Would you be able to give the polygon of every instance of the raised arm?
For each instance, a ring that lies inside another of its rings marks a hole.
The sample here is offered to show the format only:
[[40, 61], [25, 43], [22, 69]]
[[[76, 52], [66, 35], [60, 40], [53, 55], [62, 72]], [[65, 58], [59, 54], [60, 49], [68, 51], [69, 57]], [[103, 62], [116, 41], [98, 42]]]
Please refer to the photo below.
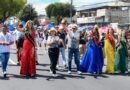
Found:
[[25, 32], [25, 28], [21, 28], [17, 26], [16, 29], [21, 32]]

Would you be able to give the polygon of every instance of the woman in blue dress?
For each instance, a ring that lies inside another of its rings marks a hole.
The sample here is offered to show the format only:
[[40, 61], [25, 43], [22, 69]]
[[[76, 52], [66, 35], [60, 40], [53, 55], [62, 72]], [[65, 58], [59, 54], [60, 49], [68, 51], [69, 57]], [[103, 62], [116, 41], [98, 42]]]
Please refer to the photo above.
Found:
[[100, 43], [99, 42], [99, 35], [98, 28], [94, 28], [92, 32], [91, 39], [87, 49], [85, 53], [81, 63], [80, 64], [80, 71], [85, 72], [92, 73], [101, 74], [102, 73], [103, 63], [103, 56], [102, 47]]

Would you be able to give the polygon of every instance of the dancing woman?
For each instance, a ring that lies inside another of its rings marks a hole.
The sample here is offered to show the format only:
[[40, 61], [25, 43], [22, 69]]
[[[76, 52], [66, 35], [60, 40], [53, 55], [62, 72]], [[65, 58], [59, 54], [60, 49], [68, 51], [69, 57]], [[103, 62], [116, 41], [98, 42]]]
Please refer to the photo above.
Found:
[[106, 73], [112, 74], [113, 72], [114, 74], [114, 62], [116, 49], [115, 44], [113, 32], [114, 34], [114, 32], [112, 28], [110, 28], [110, 30], [109, 28], [105, 38], [104, 50], [106, 59], [107, 61], [106, 69]]
[[126, 34], [125, 30], [123, 30], [120, 37], [120, 45], [117, 49], [116, 57], [115, 60], [115, 64], [114, 62], [115, 66], [114, 64], [115, 68], [114, 66], [115, 72], [119, 72], [124, 73], [128, 70], [127, 67], [128, 53], [127, 47], [126, 44], [127, 46], [127, 41]]
[[98, 28], [94, 28], [92, 32], [92, 35], [90, 36], [92, 36], [86, 52], [85, 53], [81, 63], [80, 64], [80, 70], [83, 72], [93, 73], [100, 74], [102, 73], [103, 61], [103, 55], [102, 48], [99, 47], [99, 35]]
[[49, 36], [47, 41], [48, 47], [48, 55], [50, 59], [50, 73], [52, 73], [54, 77], [56, 74], [56, 67], [59, 56], [59, 47], [58, 47], [60, 43], [63, 43], [61, 39], [55, 34], [57, 34], [57, 30], [54, 29], [56, 28], [52, 28], [50, 31], [50, 36]]

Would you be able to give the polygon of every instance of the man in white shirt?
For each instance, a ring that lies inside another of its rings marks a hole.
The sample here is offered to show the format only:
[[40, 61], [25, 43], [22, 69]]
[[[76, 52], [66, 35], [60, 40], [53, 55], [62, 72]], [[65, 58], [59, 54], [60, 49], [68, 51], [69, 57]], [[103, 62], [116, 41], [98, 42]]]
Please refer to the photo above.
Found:
[[0, 32], [0, 60], [2, 64], [3, 76], [4, 78], [8, 77], [6, 75], [6, 70], [9, 58], [10, 52], [10, 44], [11, 46], [14, 42], [14, 40], [10, 33], [9, 34], [8, 29], [6, 25], [3, 25], [2, 30], [2, 32]]
[[74, 54], [74, 57], [75, 63], [77, 67], [77, 73], [80, 74], [82, 73], [79, 71], [79, 65], [80, 61], [79, 63], [80, 58], [79, 54], [80, 56], [79, 51], [79, 44], [80, 34], [78, 30], [78, 27], [75, 23], [72, 27], [72, 30], [68, 30], [67, 32], [68, 36], [67, 34], [68, 42], [68, 74], [71, 74], [71, 66], [73, 54]]

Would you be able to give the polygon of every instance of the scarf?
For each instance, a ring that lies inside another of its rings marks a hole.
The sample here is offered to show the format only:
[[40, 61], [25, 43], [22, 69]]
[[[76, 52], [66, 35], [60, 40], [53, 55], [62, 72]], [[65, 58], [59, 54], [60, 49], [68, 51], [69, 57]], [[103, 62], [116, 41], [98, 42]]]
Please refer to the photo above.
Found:
[[96, 45], [97, 47], [99, 43], [98, 37], [95, 33], [92, 33], [92, 35], [94, 42]]
[[111, 36], [113, 35], [107, 34], [106, 36], [106, 40], [107, 38], [115, 51], [115, 42], [113, 37]]
[[27, 38], [35, 47], [35, 40], [34, 39], [31, 35], [28, 30], [25, 32], [26, 39]]

